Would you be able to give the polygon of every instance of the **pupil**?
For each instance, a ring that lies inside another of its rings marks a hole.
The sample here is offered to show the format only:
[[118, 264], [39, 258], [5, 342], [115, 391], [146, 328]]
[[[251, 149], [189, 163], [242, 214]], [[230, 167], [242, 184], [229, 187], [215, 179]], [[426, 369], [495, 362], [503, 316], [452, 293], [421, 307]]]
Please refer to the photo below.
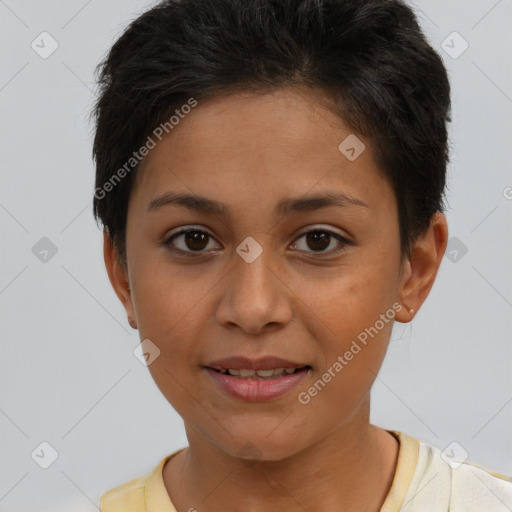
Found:
[[192, 231], [194, 232], [189, 232], [185, 234], [187, 247], [192, 250], [199, 250], [203, 249], [207, 244], [204, 243], [208, 234], [197, 231]]
[[[307, 233], [307, 241], [310, 246], [310, 248], [315, 249], [325, 249], [329, 244], [329, 239], [330, 235], [324, 232], [318, 232]], [[315, 247], [315, 244], [319, 244], [319, 246]]]

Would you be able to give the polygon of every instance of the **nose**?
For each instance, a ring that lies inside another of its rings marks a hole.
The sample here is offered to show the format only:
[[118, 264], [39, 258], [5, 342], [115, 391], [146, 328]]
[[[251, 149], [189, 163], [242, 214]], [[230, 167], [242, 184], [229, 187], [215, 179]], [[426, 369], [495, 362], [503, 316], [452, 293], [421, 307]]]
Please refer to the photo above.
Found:
[[283, 281], [283, 273], [278, 271], [267, 256], [270, 250], [264, 251], [252, 262], [247, 261], [237, 255], [233, 267], [228, 273], [223, 281], [224, 288], [216, 312], [217, 321], [222, 325], [229, 328], [239, 327], [246, 333], [256, 334], [271, 329], [280, 329], [290, 321], [292, 315], [291, 298], [293, 294]]

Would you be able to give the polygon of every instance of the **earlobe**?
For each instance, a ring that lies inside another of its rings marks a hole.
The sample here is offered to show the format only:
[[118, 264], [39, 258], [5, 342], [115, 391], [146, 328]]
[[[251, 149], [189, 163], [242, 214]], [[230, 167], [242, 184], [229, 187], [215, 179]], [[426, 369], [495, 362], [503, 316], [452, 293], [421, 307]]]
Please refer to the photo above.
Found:
[[103, 233], [104, 241], [103, 248], [105, 265], [112, 286], [119, 299], [125, 308], [130, 326], [135, 329], [137, 328], [134, 311], [131, 292], [128, 275], [127, 268], [119, 263], [119, 255], [111, 240], [108, 230], [104, 229]]
[[435, 281], [436, 276], [446, 249], [448, 237], [448, 229], [446, 219], [442, 212], [437, 212], [433, 217], [428, 229], [416, 239], [411, 258], [407, 263], [407, 272], [405, 272], [400, 291], [400, 302], [403, 307], [396, 315], [396, 320], [403, 323], [410, 322], [426, 299]]

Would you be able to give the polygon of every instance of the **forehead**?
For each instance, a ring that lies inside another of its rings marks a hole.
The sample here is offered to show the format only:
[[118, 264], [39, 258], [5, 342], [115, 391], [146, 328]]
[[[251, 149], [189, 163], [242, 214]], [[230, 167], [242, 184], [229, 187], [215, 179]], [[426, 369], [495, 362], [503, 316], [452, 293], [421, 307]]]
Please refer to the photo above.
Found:
[[[282, 203], [283, 198], [317, 192], [339, 192], [367, 203], [373, 209], [394, 207], [394, 197], [389, 185], [374, 161], [372, 143], [367, 139], [354, 133], [334, 111], [332, 101], [320, 92], [303, 89], [283, 89], [267, 94], [241, 93], [212, 98], [201, 102], [187, 114], [181, 116], [178, 124], [162, 138], [143, 160], [136, 182], [133, 200], [145, 203], [146, 210], [149, 203], [166, 191], [195, 194], [207, 197], [215, 197], [225, 204], [257, 204]], [[346, 153], [347, 146], [355, 150]]]

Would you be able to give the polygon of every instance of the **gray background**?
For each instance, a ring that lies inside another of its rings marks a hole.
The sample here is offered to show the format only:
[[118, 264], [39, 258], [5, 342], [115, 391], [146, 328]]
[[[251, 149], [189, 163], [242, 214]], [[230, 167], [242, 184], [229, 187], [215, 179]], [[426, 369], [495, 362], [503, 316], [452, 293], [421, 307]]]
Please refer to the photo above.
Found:
[[[150, 471], [165, 454], [187, 445], [181, 419], [159, 392], [146, 367], [133, 355], [139, 335], [129, 327], [123, 310], [108, 281], [102, 257], [102, 236], [91, 215], [94, 171], [91, 158], [92, 126], [87, 119], [94, 97], [93, 69], [125, 25], [153, 3], [140, 0], [70, 1], [0, 0], [0, 42], [3, 49], [0, 74], [1, 153], [0, 219], [1, 226], [0, 297], [1, 332], [0, 385], [2, 390], [0, 408], [0, 511], [17, 512], [71, 510], [76, 512], [97, 510], [102, 492]], [[452, 258], [445, 257], [429, 298], [411, 324], [396, 324], [388, 354], [373, 390], [372, 422], [386, 428], [398, 429], [443, 449], [455, 440], [469, 454], [469, 461], [512, 475], [512, 358], [511, 327], [512, 287], [511, 176], [512, 73], [510, 54], [512, 46], [512, 2], [508, 0], [450, 1], [433, 0], [414, 3], [424, 30], [447, 64], [453, 89], [452, 160], [449, 170], [448, 217]], [[58, 49], [44, 60], [30, 45], [45, 30], [58, 42]], [[451, 35], [456, 30], [470, 47], [455, 59], [442, 48], [444, 40], [459, 54], [462, 41]], [[51, 450], [41, 442], [48, 442], [59, 455], [46, 470], [38, 465], [50, 462]], [[58, 250], [44, 254], [46, 236]]]

